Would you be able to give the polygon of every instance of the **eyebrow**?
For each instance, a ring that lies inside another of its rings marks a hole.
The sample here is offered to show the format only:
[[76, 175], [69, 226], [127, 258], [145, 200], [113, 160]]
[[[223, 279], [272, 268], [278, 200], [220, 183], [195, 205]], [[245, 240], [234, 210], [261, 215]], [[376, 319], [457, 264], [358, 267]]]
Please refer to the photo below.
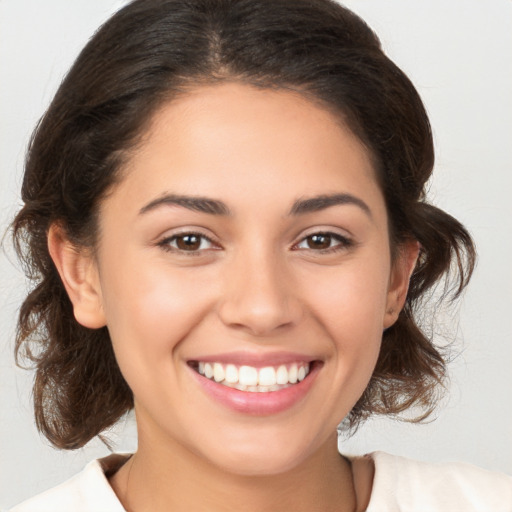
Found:
[[138, 214], [143, 214], [155, 209], [163, 205], [178, 206], [186, 208], [190, 210], [208, 214], [221, 215], [229, 215], [230, 211], [226, 204], [221, 201], [204, 197], [170, 194], [165, 194], [149, 203], [140, 210]]
[[[198, 196], [193, 196], [173, 194], [165, 194], [149, 203], [139, 210], [139, 214], [144, 214], [165, 205], [183, 207], [190, 210], [208, 214], [219, 215], [231, 215], [231, 211], [225, 203], [219, 200]], [[302, 198], [295, 201], [287, 215], [293, 216], [316, 212], [338, 205], [355, 205], [365, 212], [372, 219], [371, 211], [369, 207], [362, 199], [347, 193], [338, 193], [329, 195], [321, 195], [309, 198]]]
[[300, 199], [294, 202], [289, 215], [300, 215], [323, 210], [336, 205], [355, 205], [365, 212], [372, 219], [372, 214], [368, 205], [361, 199], [350, 194], [342, 193], [335, 193], [337, 194], [314, 196], [316, 197]]

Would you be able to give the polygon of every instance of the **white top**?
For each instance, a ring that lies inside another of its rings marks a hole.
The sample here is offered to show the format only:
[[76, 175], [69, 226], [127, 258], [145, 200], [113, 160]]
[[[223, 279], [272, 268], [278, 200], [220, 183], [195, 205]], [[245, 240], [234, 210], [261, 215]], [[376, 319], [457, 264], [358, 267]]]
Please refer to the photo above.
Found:
[[[459, 463], [439, 464], [431, 464], [408, 459], [380, 452], [375, 452], [369, 455], [375, 463], [375, 474], [371, 497], [367, 512], [512, 512], [512, 477], [499, 473], [491, 472], [471, 465]], [[39, 495], [13, 508], [10, 512], [126, 512], [109, 484], [105, 474], [119, 466], [121, 457], [115, 454], [105, 458], [93, 461], [86, 466], [83, 471], [62, 484]]]

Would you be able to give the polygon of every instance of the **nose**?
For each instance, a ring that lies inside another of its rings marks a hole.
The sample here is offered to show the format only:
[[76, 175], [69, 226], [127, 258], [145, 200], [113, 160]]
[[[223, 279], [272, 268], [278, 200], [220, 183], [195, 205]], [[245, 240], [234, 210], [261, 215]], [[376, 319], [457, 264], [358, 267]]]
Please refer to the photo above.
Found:
[[269, 251], [264, 254], [260, 251], [259, 255], [253, 252], [245, 257], [241, 255], [238, 259], [230, 264], [229, 269], [225, 269], [224, 282], [224, 292], [218, 312], [222, 322], [229, 327], [248, 332], [252, 335], [260, 337], [273, 334], [278, 330], [282, 330], [297, 324], [302, 316], [302, 307], [289, 269], [286, 268], [286, 264]]

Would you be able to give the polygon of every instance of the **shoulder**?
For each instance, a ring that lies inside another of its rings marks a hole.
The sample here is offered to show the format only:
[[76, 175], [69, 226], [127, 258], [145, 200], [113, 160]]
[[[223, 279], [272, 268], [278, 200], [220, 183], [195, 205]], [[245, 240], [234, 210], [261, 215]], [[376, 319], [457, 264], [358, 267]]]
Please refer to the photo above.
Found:
[[124, 509], [108, 482], [106, 474], [123, 463], [128, 457], [114, 454], [108, 457], [90, 462], [82, 471], [65, 482], [34, 497], [14, 507], [10, 512], [95, 512], [100, 510], [104, 512], [124, 512]]
[[376, 452], [368, 455], [374, 462], [375, 471], [370, 503], [366, 512], [404, 511], [411, 512], [457, 512], [512, 512], [512, 477], [499, 473], [485, 470], [469, 464], [457, 463], [432, 464], [392, 455], [382, 452]]

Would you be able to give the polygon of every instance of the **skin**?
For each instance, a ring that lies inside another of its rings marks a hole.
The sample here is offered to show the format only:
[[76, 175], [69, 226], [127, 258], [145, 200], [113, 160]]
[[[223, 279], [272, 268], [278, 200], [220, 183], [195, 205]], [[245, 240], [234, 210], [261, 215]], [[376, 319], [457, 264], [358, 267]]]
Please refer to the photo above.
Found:
[[[49, 248], [73, 303], [76, 320], [91, 328], [107, 325], [120, 368], [134, 394], [140, 449], [110, 480], [126, 510], [259, 510], [365, 510], [370, 494], [373, 469], [366, 459], [349, 462], [337, 453], [336, 427], [360, 397], [372, 374], [381, 344], [382, 331], [394, 322], [404, 302], [418, 250], [415, 242], [400, 248], [396, 261], [391, 260], [386, 208], [367, 150], [336, 116], [295, 93], [256, 89], [246, 85], [231, 83], [199, 88], [161, 107], [139, 146], [130, 157], [122, 180], [100, 206], [100, 237], [95, 252], [73, 248], [56, 225], [49, 232]], [[308, 355], [322, 363], [308, 394], [286, 411], [261, 417], [234, 411], [210, 398], [192, 378], [188, 360], [231, 351], [269, 355], [283, 350]], [[223, 201], [231, 214], [216, 215], [167, 204], [145, 208], [167, 194], [198, 196]], [[296, 200], [331, 194], [349, 194], [366, 205], [348, 203], [290, 216], [290, 211]], [[180, 251], [173, 235], [198, 232], [213, 241], [203, 240], [198, 250]], [[333, 232], [325, 250], [310, 244], [309, 235]]]

